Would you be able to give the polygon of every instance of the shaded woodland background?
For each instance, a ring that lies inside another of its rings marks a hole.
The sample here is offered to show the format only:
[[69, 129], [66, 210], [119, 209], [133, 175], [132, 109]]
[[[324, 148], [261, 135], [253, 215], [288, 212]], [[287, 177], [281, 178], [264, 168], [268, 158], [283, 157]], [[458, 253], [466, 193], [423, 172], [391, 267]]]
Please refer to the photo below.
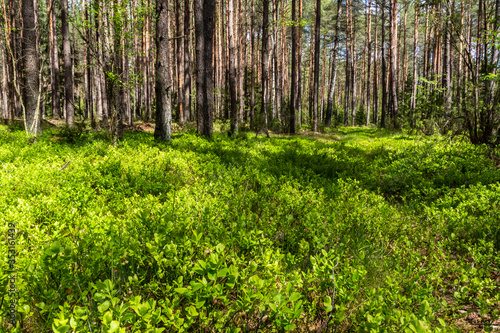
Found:
[[156, 138], [170, 140], [171, 121], [180, 123], [197, 122], [199, 133], [210, 137], [214, 121], [229, 122], [231, 135], [242, 128], [266, 133], [270, 130], [291, 133], [304, 129], [316, 130], [341, 124], [348, 126], [370, 125], [399, 128], [416, 128], [428, 134], [435, 132], [464, 134], [474, 143], [498, 144], [500, 119], [498, 109], [499, 97], [497, 80], [500, 9], [500, 1], [342, 0], [335, 1], [277, 0], [156, 0], [94, 0], [69, 2], [65, 0], [1, 0], [0, 56], [2, 60], [0, 87], [1, 116], [6, 119], [23, 118], [28, 136], [40, 133], [40, 119], [64, 119], [69, 127], [84, 120], [109, 129], [116, 141], [122, 136], [123, 125], [131, 125], [137, 120], [148, 122], [156, 118]]

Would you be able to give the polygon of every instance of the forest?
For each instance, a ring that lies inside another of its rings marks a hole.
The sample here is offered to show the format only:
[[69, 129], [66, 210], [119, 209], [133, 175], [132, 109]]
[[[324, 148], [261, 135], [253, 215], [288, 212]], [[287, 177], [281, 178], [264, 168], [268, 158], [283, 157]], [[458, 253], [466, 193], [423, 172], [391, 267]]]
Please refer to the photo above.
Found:
[[0, 288], [0, 332], [117, 332], [490, 332], [500, 330], [500, 107], [499, 61], [500, 41], [500, 0], [22, 0], [0, 0]]

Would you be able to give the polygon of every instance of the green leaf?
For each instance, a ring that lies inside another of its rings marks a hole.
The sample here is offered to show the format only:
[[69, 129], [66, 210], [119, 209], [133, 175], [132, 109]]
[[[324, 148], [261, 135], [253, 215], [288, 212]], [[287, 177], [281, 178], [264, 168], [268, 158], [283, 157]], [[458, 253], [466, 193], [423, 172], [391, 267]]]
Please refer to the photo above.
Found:
[[108, 301], [106, 301], [104, 302], [98, 306], [98, 308], [99, 312], [103, 312], [107, 311], [110, 306], [110, 302]]
[[294, 302], [302, 297], [300, 293], [295, 292], [293, 293], [292, 294], [289, 299], [290, 302]]
[[226, 276], [228, 272], [228, 268], [224, 268], [217, 273], [217, 277], [224, 277]]
[[118, 321], [112, 321], [110, 325], [109, 333], [113, 333], [117, 331], [118, 330], [120, 325]]
[[107, 327], [108, 326], [109, 326], [113, 318], [113, 316], [111, 311], [109, 311], [105, 313], [103, 317], [103, 321]]
[[185, 294], [189, 293], [190, 289], [186, 288], [175, 288], [174, 291], [182, 295], [187, 295]]

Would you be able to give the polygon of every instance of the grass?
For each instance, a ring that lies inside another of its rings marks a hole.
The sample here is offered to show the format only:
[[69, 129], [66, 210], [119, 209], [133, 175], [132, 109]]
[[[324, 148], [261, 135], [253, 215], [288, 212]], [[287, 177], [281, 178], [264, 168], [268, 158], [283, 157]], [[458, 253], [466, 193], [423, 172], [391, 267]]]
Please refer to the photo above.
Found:
[[[22, 131], [0, 127], [0, 217], [3, 239], [0, 249], [5, 259], [0, 267], [1, 331], [50, 332], [164, 332], [312, 331], [328, 324], [327, 331], [412, 332], [490, 331], [499, 326], [500, 236], [498, 209], [500, 202], [500, 173], [496, 151], [461, 141], [367, 128], [338, 128], [324, 134], [310, 133], [294, 136], [273, 136], [269, 139], [247, 132], [232, 138], [217, 133], [210, 141], [197, 137], [192, 130], [173, 135], [172, 144], [154, 143], [151, 132], [130, 131], [115, 149], [103, 133], [83, 131], [81, 135], [49, 128], [35, 144], [28, 143]], [[17, 330], [6, 320], [11, 297], [8, 293], [7, 235], [9, 222], [16, 224], [17, 310]]]

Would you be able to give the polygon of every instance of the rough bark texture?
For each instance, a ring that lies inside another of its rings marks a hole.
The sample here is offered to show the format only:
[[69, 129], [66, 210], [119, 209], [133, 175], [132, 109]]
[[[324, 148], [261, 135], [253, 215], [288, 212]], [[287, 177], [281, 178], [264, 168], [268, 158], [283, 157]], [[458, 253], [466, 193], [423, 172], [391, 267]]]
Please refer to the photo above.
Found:
[[52, 110], [52, 114], [55, 119], [59, 118], [61, 114], [60, 104], [59, 81], [59, 57], [57, 45], [57, 34], [55, 33], [56, 25], [56, 19], [54, 2], [47, 1], [48, 11], [49, 9], [48, 18], [49, 42], [49, 56], [51, 79], [51, 94]]
[[381, 84], [382, 88], [382, 98], [381, 115], [380, 126], [385, 128], [386, 122], [385, 124], [386, 119], [387, 109], [387, 86], [386, 82], [387, 74], [387, 69], [385, 53], [385, 27], [386, 23], [385, 6], [385, 0], [383, 0], [381, 6], [381, 18], [382, 22], [381, 37], [381, 76], [382, 80]]
[[269, 14], [269, 0], [263, 0], [262, 42], [262, 56], [261, 60], [262, 74], [262, 110], [264, 131], [268, 137], [269, 136], [268, 131], [268, 46]]
[[184, 119], [187, 121], [191, 121], [191, 69], [190, 46], [190, 28], [191, 24], [190, 5], [190, 0], [184, 0], [184, 68], [183, 93], [183, 97]]
[[397, 7], [398, 3], [397, 0], [391, 0], [391, 12], [390, 10], [391, 20], [390, 38], [391, 56], [390, 62], [391, 74], [391, 112], [393, 119], [393, 126], [397, 128], [399, 126], [398, 119], [398, 111], [397, 78], [398, 78], [397, 73], [398, 64], [397, 57]]
[[318, 111], [319, 89], [319, 77], [320, 55], [320, 35], [321, 13], [321, 0], [316, 0], [316, 11], [315, 34], [315, 40], [314, 63], [314, 77], [313, 90], [314, 99], [313, 104], [314, 102], [313, 117], [313, 131], [316, 132], [318, 131]]
[[214, 9], [215, 3], [211, 0], [196, 0], [195, 7], [195, 22], [196, 44], [196, 85], [198, 121], [198, 132], [205, 137], [210, 137], [212, 132], [213, 122], [213, 72], [212, 57], [213, 43], [214, 21]]
[[156, 0], [156, 13], [157, 17], [156, 28], [156, 78], [156, 123], [154, 135], [155, 140], [170, 142], [171, 136], [171, 127], [172, 117], [170, 96], [172, 87], [170, 82], [169, 57], [168, 18], [168, 0]]
[[371, 60], [372, 56], [371, 41], [371, 15], [372, 17], [371, 10], [372, 2], [373, 1], [369, 0], [368, 11], [368, 25], [367, 30], [368, 28], [367, 37], [367, 56], [366, 87], [366, 125], [369, 125], [370, 121], [371, 113], [371, 93], [370, 95], [371, 87]]
[[296, 100], [295, 102], [296, 97], [297, 77], [297, 68], [296, 70], [297, 62], [297, 50], [296, 52], [297, 46], [297, 33], [296, 10], [296, 0], [292, 0], [292, 49], [291, 53], [292, 61], [292, 76], [291, 80], [290, 101], [290, 116], [289, 133], [295, 134], [295, 114]]
[[254, 72], [255, 64], [255, 37], [254, 39], [255, 31], [255, 0], [251, 0], [252, 1], [251, 18], [251, 28], [250, 32], [251, 44], [251, 67], [252, 69], [250, 74], [251, 76], [251, 82], [250, 105], [250, 127], [253, 128], [254, 126], [254, 117], [255, 95], [255, 70]]
[[418, 57], [417, 53], [418, 45], [418, 36], [419, 14], [419, 8], [420, 7], [416, 6], [415, 11], [414, 31], [413, 50], [413, 73], [412, 88], [412, 92], [410, 106], [410, 115], [409, 113], [411, 127], [414, 127], [414, 119], [413, 119], [416, 107], [417, 83], [417, 61]]
[[[302, 27], [300, 24], [298, 29], [297, 50], [298, 56], [297, 63], [298, 61], [297, 68], [297, 86], [296, 109], [298, 113], [298, 123], [300, 128], [302, 121], [302, 77], [301, 73], [302, 73], [301, 66], [302, 62]], [[298, 22], [301, 22], [302, 18], [303, 8], [303, 0], [299, 0], [299, 9]]]
[[235, 35], [234, 0], [228, 0], [228, 27], [229, 49], [229, 79], [230, 101], [230, 109], [231, 125], [230, 134], [237, 134], [238, 130], [238, 119], [237, 96], [237, 80], [236, 76], [237, 74], [238, 60], [236, 54]]
[[66, 122], [70, 127], [74, 125], [74, 103], [73, 80], [70, 37], [69, 36], [69, 27], [68, 4], [67, 0], [61, 0], [61, 19], [63, 42], [64, 67], [65, 87], [65, 108]]
[[325, 126], [330, 127], [332, 124], [332, 119], [334, 104], [335, 89], [337, 70], [337, 61], [339, 41], [340, 20], [341, 6], [341, 0], [337, 0], [337, 12], [335, 28], [334, 37], [334, 42], [332, 58], [332, 64], [328, 96], [327, 101], [327, 106], [325, 114]]
[[23, 0], [22, 5], [23, 30], [22, 47], [22, 61], [24, 73], [23, 78], [23, 100], [27, 132], [31, 135], [36, 135], [41, 133], [41, 116], [39, 110], [39, 66], [37, 52], [37, 33], [35, 19], [35, 12], [34, 1], [30, 0]]

